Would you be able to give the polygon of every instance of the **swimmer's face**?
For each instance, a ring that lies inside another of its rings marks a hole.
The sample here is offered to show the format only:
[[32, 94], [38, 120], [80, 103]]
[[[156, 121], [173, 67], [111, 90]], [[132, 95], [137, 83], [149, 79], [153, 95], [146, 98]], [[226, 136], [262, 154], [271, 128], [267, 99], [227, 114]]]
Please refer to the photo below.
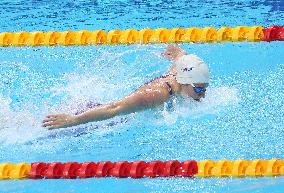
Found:
[[[181, 88], [180, 92], [182, 96], [187, 97], [193, 98], [195, 100], [200, 100], [201, 98], [205, 98], [205, 94], [207, 93], [204, 92], [200, 93], [196, 93], [192, 85], [188, 84], [181, 84]], [[208, 86], [208, 84], [194, 84], [194, 86], [198, 87], [207, 88]]]

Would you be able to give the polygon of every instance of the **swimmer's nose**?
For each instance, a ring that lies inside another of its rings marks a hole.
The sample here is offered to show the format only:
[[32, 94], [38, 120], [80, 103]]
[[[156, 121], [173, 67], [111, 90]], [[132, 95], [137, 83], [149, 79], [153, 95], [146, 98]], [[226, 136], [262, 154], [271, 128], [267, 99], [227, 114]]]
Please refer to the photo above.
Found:
[[205, 98], [205, 92], [198, 94], [199, 97], [204, 98]]

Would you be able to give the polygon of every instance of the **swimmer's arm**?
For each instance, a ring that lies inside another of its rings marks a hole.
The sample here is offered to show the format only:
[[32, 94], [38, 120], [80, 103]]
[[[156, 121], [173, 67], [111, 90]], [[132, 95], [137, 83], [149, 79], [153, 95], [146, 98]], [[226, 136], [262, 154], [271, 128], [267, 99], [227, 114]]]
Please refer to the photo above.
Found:
[[107, 110], [108, 109], [95, 108], [78, 115], [58, 114], [52, 115], [48, 115], [43, 121], [41, 126], [45, 127], [50, 130], [52, 129], [63, 128], [74, 126], [87, 123], [90, 122], [103, 120], [114, 117], [116, 115], [112, 112]]
[[[175, 61], [167, 72], [167, 74], [176, 74], [176, 64]], [[182, 56], [186, 54], [185, 50], [184, 53], [182, 55], [178, 56], [177, 57], [175, 60], [176, 61]]]
[[120, 105], [117, 105], [117, 103], [109, 103], [111, 104], [102, 105], [96, 108], [92, 109], [89, 110], [81, 114], [77, 115], [60, 114], [54, 115], [49, 115], [43, 120], [42, 125], [44, 127], [51, 129], [64, 128], [78, 125], [83, 124], [90, 122], [99, 121], [105, 120], [116, 116], [118, 115], [127, 114], [135, 111], [133, 110], [135, 109], [128, 108], [124, 108], [122, 109]]
[[76, 125], [80, 124], [84, 124], [89, 122], [100, 121], [112, 118], [118, 115], [125, 114], [119, 109], [120, 107], [114, 103], [109, 103], [111, 104], [102, 105], [96, 108], [92, 109], [89, 110], [81, 114], [77, 115], [76, 115], [75, 119]]
[[[139, 92], [139, 91], [135, 92], [121, 100], [107, 104], [98, 106], [98, 107], [89, 110], [81, 114], [77, 115], [60, 114], [54, 115], [49, 115], [42, 121], [42, 126], [49, 129], [64, 128], [78, 125], [90, 122], [99, 121], [105, 120], [119, 115], [123, 115], [131, 113], [136, 112], [149, 108], [155, 107], [161, 104], [169, 99], [168, 91], [164, 88], [159, 88], [162, 90], [154, 90], [148, 93]], [[148, 105], [141, 105], [141, 101], [146, 96], [148, 100]]]

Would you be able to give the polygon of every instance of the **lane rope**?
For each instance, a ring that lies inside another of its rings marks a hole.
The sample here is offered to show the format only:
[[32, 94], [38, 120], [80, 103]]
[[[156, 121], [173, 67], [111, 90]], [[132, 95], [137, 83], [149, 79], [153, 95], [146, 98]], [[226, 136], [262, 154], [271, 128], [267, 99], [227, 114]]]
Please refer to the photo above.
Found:
[[189, 28], [178, 28], [168, 29], [164, 28], [150, 29], [146, 28], [139, 31], [135, 29], [119, 30], [112, 30], [108, 32], [101, 30], [90, 31], [86, 30], [76, 31], [65, 31], [61, 32], [53, 31], [41, 32], [43, 31], [25, 32], [4, 32], [0, 33], [0, 46], [4, 47], [11, 46], [53, 46], [58, 45], [63, 46], [78, 45], [106, 45], [129, 44], [141, 44], [164, 43], [185, 43], [189, 42], [200, 43], [229, 42], [238, 42], [247, 41], [251, 42], [266, 41], [284, 41], [284, 26], [272, 26], [265, 28], [261, 26], [246, 26], [228, 27], [224, 26], [219, 29], [216, 29], [212, 27], [198, 28], [193, 27]]
[[76, 162], [65, 162], [67, 163], [58, 162], [44, 163], [46, 162], [22, 163], [4, 163], [0, 164], [0, 180], [15, 179], [65, 179], [101, 177], [134, 178], [139, 178], [148, 177], [152, 178], [159, 177], [195, 177], [199, 178], [208, 177], [243, 177], [284, 176], [284, 160], [274, 158], [270, 160], [255, 159], [257, 160], [217, 160], [219, 161], [207, 160], [200, 161], [190, 160], [180, 162], [176, 160], [162, 161], [157, 160], [148, 162], [142, 161], [136, 161], [132, 162], [124, 161], [113, 162], [109, 161], [93, 162], [84, 162], [80, 163]]

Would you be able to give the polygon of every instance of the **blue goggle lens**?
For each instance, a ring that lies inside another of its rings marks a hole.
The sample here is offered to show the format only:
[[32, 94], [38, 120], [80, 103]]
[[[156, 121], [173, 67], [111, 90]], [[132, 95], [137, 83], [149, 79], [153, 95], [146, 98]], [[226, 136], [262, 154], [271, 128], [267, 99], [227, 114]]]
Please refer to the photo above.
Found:
[[206, 89], [202, 87], [193, 87], [194, 91], [198, 94], [203, 93], [207, 90]]

